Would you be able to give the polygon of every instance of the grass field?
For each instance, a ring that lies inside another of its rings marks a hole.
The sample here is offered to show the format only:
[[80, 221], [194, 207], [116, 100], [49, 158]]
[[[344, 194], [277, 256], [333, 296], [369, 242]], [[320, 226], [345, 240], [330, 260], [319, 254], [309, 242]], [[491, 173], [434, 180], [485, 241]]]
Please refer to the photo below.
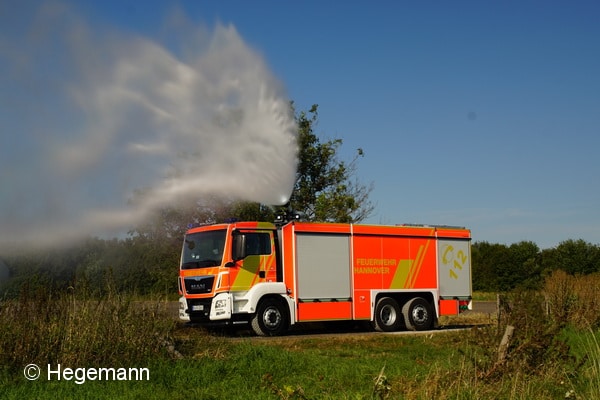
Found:
[[[0, 303], [0, 346], [0, 398], [12, 399], [372, 399], [600, 399], [600, 351], [597, 323], [585, 327], [541, 313], [537, 295], [511, 297], [512, 312], [504, 312], [500, 322], [487, 315], [467, 314], [440, 320], [443, 325], [468, 328], [455, 331], [436, 331], [417, 335], [373, 334], [360, 331], [351, 333], [311, 336], [297, 335], [279, 338], [256, 338], [245, 335], [209, 333], [201, 329], [179, 324], [164, 312], [164, 305], [161, 301], [140, 303], [129, 298], [113, 295], [97, 300], [67, 294], [57, 295], [39, 293]], [[148, 380], [94, 380], [80, 373], [101, 368], [148, 368]], [[505, 329], [510, 323], [516, 329], [504, 361], [498, 362], [498, 347]], [[40, 377], [32, 381], [25, 379], [25, 366], [31, 363], [40, 365]], [[48, 364], [55, 372], [59, 364], [74, 371], [66, 376], [55, 373], [48, 379]]]
[[595, 351], [579, 371], [583, 376], [574, 376], [572, 368], [583, 360], [582, 355], [591, 349], [590, 333], [568, 332], [567, 337], [577, 345], [573, 348], [573, 366], [564, 366], [560, 363], [545, 367], [543, 371], [509, 370], [498, 376], [485, 376], [485, 351], [479, 348], [481, 329], [413, 336], [376, 334], [310, 338], [301, 337], [265, 340], [211, 336], [195, 329], [183, 328], [181, 334], [186, 338], [178, 343], [184, 358], [176, 360], [161, 356], [152, 357], [141, 364], [121, 361], [120, 366], [143, 366], [151, 370], [148, 381], [87, 381], [81, 384], [70, 381], [47, 380], [45, 374], [37, 381], [27, 381], [20, 371], [4, 370], [1, 390], [3, 398], [12, 399], [87, 399], [166, 399], [412, 399], [560, 399], [564, 398], [595, 399], [599, 393], [598, 360], [599, 350], [596, 343]]

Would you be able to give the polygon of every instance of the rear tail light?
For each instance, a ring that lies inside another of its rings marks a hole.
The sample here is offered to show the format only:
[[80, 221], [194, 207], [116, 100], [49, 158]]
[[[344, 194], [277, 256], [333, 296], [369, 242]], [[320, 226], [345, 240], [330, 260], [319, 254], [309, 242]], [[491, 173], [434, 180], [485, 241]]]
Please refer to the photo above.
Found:
[[462, 312], [467, 311], [470, 307], [470, 303], [472, 303], [468, 300], [459, 300], [459, 313]]

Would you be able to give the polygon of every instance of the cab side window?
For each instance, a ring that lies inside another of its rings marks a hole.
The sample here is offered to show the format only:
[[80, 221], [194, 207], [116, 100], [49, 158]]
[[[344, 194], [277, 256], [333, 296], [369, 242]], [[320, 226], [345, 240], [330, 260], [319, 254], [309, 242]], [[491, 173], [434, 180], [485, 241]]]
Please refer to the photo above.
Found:
[[269, 233], [246, 233], [246, 255], [267, 255], [271, 254], [271, 242]]

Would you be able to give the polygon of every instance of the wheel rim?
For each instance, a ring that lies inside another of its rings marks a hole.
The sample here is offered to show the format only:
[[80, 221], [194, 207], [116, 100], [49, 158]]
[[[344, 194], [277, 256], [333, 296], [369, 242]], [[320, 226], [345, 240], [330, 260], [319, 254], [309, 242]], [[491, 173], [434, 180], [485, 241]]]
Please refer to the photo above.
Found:
[[384, 305], [386, 306], [383, 306], [380, 312], [380, 319], [382, 323], [386, 326], [391, 326], [395, 323], [397, 318], [397, 314], [395, 308], [389, 305]]
[[263, 322], [266, 328], [270, 329], [270, 330], [278, 328], [281, 322], [282, 316], [280, 312], [277, 308], [273, 307], [268, 307], [265, 311], [263, 315]]
[[420, 305], [418, 305], [413, 308], [412, 313], [412, 318], [415, 324], [422, 325], [426, 323], [427, 323], [429, 317], [428, 315], [428, 311], [425, 306]]

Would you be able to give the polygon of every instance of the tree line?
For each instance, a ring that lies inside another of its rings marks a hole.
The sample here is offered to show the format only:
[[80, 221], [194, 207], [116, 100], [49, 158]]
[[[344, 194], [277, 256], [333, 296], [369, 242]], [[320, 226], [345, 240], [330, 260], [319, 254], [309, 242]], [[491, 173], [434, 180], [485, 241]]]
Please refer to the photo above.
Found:
[[560, 243], [556, 247], [542, 250], [532, 241], [524, 241], [508, 245], [483, 242], [476, 242], [472, 244], [472, 265], [473, 289], [477, 291], [500, 292], [509, 291], [517, 288], [538, 289], [542, 284], [544, 279], [555, 271], [561, 270], [571, 275], [587, 275], [600, 271], [600, 246], [585, 241], [581, 239], [576, 240], [570, 239]]

